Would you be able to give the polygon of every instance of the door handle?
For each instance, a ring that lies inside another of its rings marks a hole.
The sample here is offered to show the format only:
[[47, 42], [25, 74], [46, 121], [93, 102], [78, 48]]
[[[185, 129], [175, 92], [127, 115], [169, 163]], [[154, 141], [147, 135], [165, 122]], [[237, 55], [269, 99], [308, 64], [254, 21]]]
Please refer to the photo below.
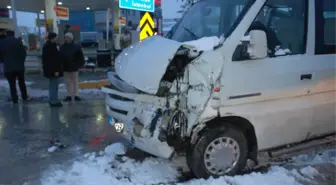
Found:
[[312, 74], [302, 74], [301, 76], [301, 80], [305, 80], [306, 79], [311, 80], [312, 78]]

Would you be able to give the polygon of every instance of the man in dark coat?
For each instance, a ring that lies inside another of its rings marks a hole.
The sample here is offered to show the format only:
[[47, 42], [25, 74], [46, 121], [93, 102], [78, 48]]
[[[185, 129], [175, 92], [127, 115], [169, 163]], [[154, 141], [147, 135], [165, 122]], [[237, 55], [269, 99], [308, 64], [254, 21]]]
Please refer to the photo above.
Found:
[[18, 98], [16, 86], [16, 79], [18, 79], [19, 87], [20, 87], [21, 95], [23, 100], [28, 100], [29, 98], [27, 94], [27, 92], [24, 75], [25, 71], [25, 67], [24, 63], [26, 58], [26, 51], [23, 45], [22, 41], [14, 37], [14, 35], [9, 33], [14, 33], [12, 32], [8, 32], [8, 36], [0, 42], [0, 58], [3, 62], [4, 68], [4, 72], [5, 76], [8, 81], [10, 89], [11, 96], [13, 103], [18, 103]]
[[80, 101], [81, 99], [78, 94], [79, 83], [78, 82], [78, 74], [79, 68], [83, 67], [84, 65], [84, 57], [83, 52], [80, 46], [74, 43], [73, 39], [74, 39], [72, 34], [70, 33], [66, 33], [65, 36], [65, 43], [61, 46], [60, 51], [62, 53], [63, 61], [64, 78], [65, 78], [67, 90], [67, 97], [63, 100], [66, 101], [72, 101], [70, 100]]
[[[6, 30], [4, 29], [0, 29], [0, 42], [4, 39], [6, 38], [7, 34]], [[3, 68], [3, 62], [0, 57], [0, 74], [3, 74], [4, 73]]]
[[62, 105], [61, 101], [58, 98], [58, 96], [59, 78], [63, 76], [62, 61], [60, 52], [58, 50], [56, 42], [57, 40], [57, 34], [52, 32], [48, 34], [48, 39], [46, 43], [44, 44], [42, 52], [42, 61], [44, 77], [45, 77], [49, 79], [49, 103], [51, 107], [61, 107]]

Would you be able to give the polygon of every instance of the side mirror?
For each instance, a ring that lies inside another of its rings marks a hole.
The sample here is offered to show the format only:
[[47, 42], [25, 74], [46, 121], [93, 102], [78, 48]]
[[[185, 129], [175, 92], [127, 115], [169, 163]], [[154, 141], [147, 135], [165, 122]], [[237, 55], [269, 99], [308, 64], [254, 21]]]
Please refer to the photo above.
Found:
[[267, 37], [265, 32], [260, 30], [251, 30], [249, 33], [250, 38], [250, 42], [248, 45], [247, 52], [249, 55], [251, 59], [262, 59], [267, 57], [268, 56]]

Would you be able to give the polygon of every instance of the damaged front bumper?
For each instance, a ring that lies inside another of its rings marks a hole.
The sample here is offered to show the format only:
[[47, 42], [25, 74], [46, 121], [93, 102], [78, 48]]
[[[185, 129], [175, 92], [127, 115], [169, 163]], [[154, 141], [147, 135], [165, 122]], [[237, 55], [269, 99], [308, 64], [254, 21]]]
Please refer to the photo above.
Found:
[[137, 90], [123, 82], [115, 73], [111, 72], [108, 74], [109, 80], [112, 85], [109, 87], [103, 87], [102, 90], [106, 95], [105, 105], [107, 114], [111, 117], [110, 124], [114, 125], [120, 131], [124, 138], [128, 140], [137, 148], [156, 156], [168, 159], [172, 157], [174, 149], [165, 142], [161, 142], [158, 138], [160, 133], [160, 127], [162, 119], [160, 116], [157, 116], [157, 111], [164, 109], [166, 103], [166, 99], [150, 95], [137, 93]]

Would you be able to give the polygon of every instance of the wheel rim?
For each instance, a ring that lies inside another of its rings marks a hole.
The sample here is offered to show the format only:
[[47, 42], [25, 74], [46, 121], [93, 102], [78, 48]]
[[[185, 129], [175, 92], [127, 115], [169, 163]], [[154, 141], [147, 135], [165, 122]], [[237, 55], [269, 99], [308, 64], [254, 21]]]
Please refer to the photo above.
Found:
[[240, 156], [240, 149], [237, 141], [231, 138], [227, 137], [219, 137], [221, 138], [217, 138], [210, 143], [207, 147], [204, 154], [204, 164], [207, 170], [214, 175], [220, 176], [229, 173], [237, 164], [239, 160]]

